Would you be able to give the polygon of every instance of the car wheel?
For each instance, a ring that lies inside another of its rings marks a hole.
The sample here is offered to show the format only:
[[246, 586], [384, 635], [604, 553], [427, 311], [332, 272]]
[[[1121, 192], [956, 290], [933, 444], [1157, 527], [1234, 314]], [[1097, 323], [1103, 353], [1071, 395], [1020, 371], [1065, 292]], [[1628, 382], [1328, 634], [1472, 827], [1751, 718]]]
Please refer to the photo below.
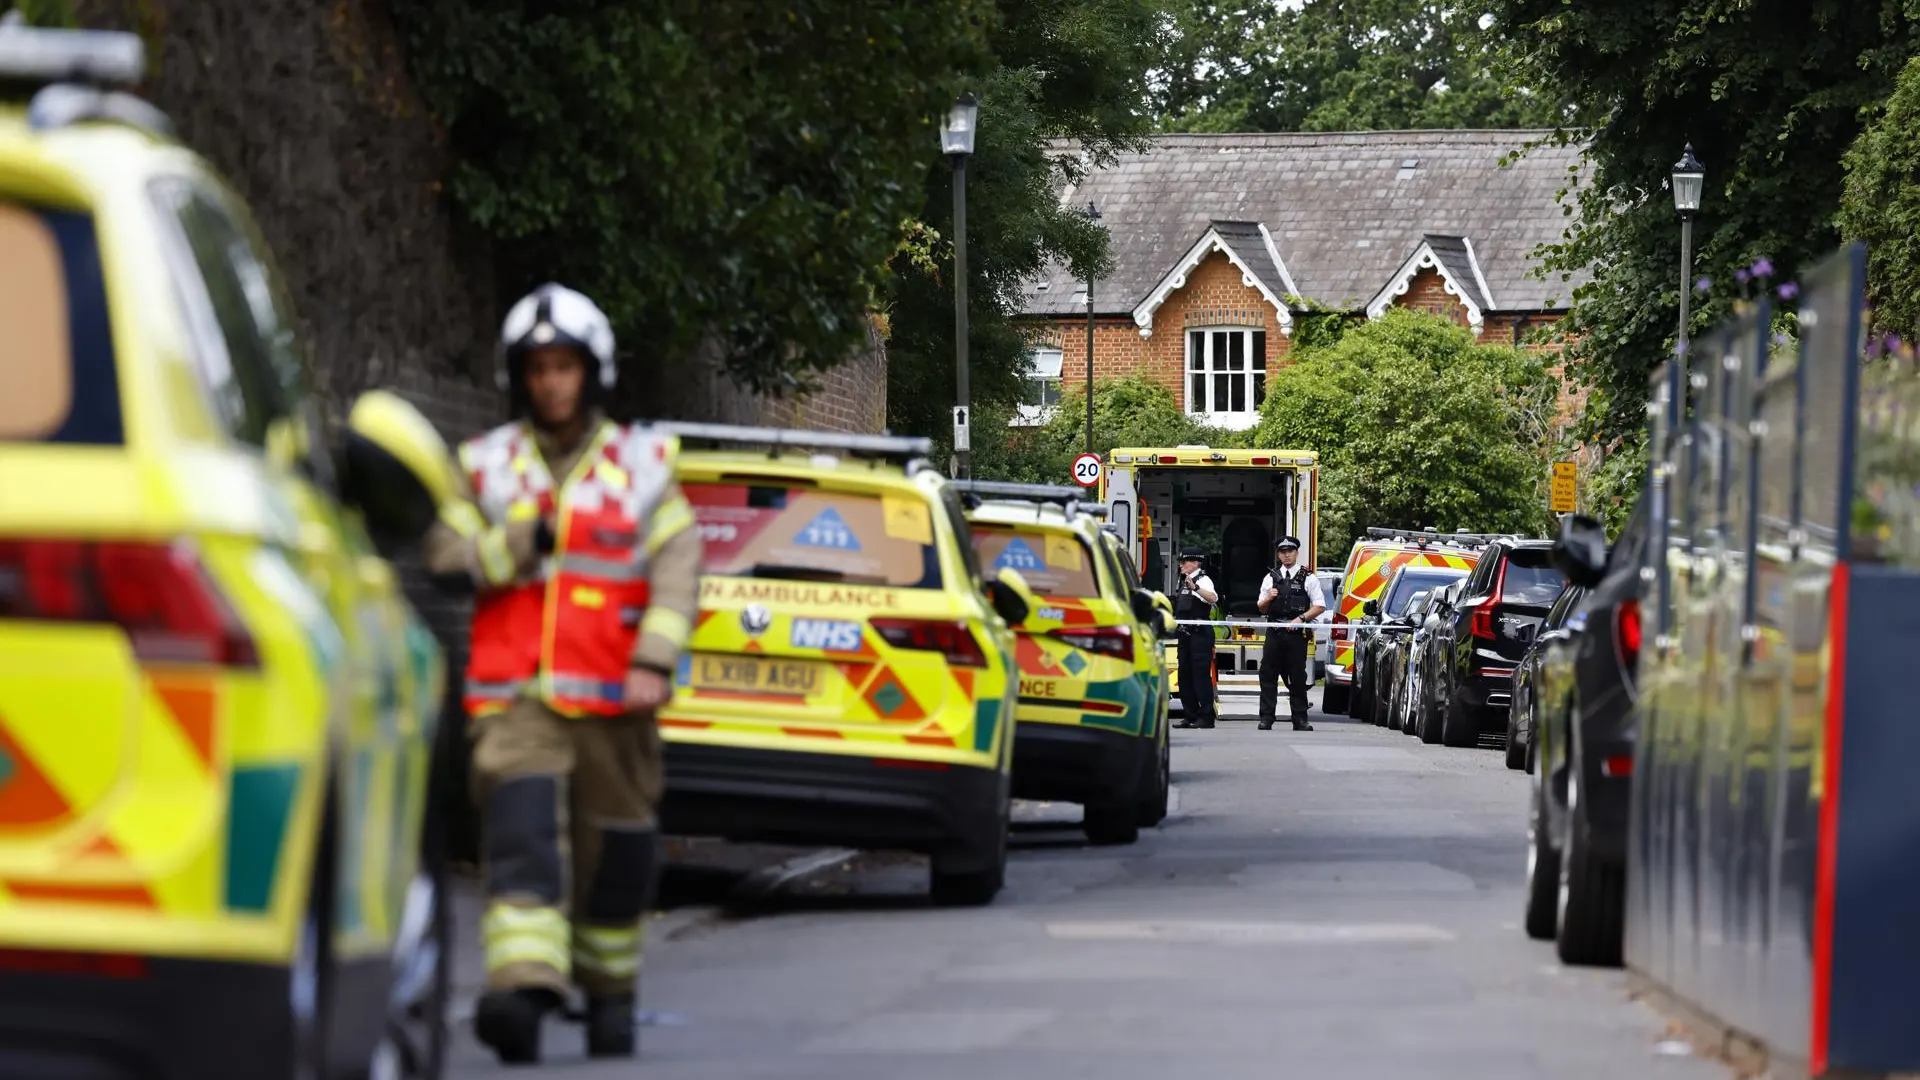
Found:
[[1323, 713], [1330, 715], [1343, 715], [1347, 713], [1351, 692], [1351, 687], [1338, 685], [1328, 682], [1324, 689], [1321, 707]]
[[[1004, 885], [1008, 843], [1009, 807], [1003, 803], [986, 865], [979, 865], [971, 859], [975, 848], [935, 852], [930, 861], [929, 893], [932, 904], [942, 907], [975, 907], [990, 904]], [[954, 862], [964, 860], [963, 866], [955, 867]]]
[[1440, 736], [1440, 741], [1449, 747], [1471, 747], [1476, 745], [1478, 734], [1476, 719], [1457, 700], [1451, 699], [1444, 705]]
[[1519, 738], [1517, 719], [1518, 707], [1516, 702], [1516, 707], [1509, 709], [1507, 721], [1505, 759], [1506, 768], [1517, 771], [1524, 771], [1526, 764], [1527, 742]]
[[1163, 725], [1153, 768], [1153, 778], [1148, 797], [1139, 807], [1139, 826], [1144, 827], [1156, 827], [1164, 820], [1169, 810], [1170, 792], [1170, 744]]
[[1550, 940], [1555, 937], [1560, 873], [1559, 852], [1553, 847], [1544, 804], [1546, 792], [1537, 774], [1530, 786], [1528, 829], [1529, 847], [1526, 866], [1526, 894], [1524, 924], [1527, 935], [1534, 940]]
[[1102, 846], [1132, 844], [1138, 840], [1140, 825], [1138, 809], [1135, 804], [1087, 804], [1084, 811], [1083, 830], [1091, 843]]
[[1586, 807], [1581, 797], [1582, 786], [1577, 755], [1571, 755], [1568, 766], [1567, 843], [1558, 873], [1556, 953], [1565, 964], [1589, 966], [1620, 966], [1623, 938], [1625, 868], [1606, 863], [1593, 853]]

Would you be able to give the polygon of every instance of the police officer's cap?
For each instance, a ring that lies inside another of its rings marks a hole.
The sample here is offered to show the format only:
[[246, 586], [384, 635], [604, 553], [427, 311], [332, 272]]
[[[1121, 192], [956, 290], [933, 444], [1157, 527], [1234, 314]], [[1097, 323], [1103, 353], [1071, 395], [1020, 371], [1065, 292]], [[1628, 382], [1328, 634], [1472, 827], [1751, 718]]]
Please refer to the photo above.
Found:
[[1297, 549], [1300, 547], [1300, 542], [1296, 537], [1290, 536], [1283, 536], [1276, 543], [1276, 549], [1280, 550]]
[[1204, 560], [1206, 556], [1206, 552], [1202, 549], [1189, 547], [1183, 550], [1179, 557], [1180, 561], [1195, 560]]

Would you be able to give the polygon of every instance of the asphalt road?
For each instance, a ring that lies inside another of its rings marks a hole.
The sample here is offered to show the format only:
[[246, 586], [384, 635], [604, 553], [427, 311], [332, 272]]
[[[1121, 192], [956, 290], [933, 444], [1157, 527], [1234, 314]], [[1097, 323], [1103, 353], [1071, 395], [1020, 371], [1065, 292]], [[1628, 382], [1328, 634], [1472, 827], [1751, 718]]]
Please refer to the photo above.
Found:
[[[577, 1030], [554, 1022], [547, 1032], [547, 1066], [511, 1075], [664, 1080], [1025, 1078], [1406, 1080], [1410, 1078], [1727, 1078], [1726, 1066], [1690, 1056], [1665, 1020], [1629, 995], [1621, 972], [1567, 969], [1520, 930], [1525, 781], [1489, 749], [1447, 749], [1315, 713], [1311, 734], [1228, 720], [1212, 731], [1175, 731], [1176, 813], [1130, 848], [1088, 848], [1079, 837], [1077, 806], [1022, 806], [1008, 888], [991, 908], [957, 911], [926, 907], [921, 864], [904, 856], [835, 860], [774, 887], [783, 871], [819, 865], [805, 855], [736, 885], [730, 907], [685, 906], [657, 920], [644, 978], [640, 1063], [585, 1063]], [[456, 1077], [504, 1075], [463, 1027], [457, 1037]]]

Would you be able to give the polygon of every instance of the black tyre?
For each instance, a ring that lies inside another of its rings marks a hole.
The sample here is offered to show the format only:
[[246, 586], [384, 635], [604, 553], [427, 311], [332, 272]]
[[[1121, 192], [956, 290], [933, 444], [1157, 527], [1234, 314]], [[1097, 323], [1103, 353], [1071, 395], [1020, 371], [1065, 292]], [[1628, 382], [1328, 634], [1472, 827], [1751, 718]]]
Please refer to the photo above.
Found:
[[291, 1064], [289, 1075], [296, 1080], [320, 1080], [331, 1075], [326, 1058], [332, 1014], [331, 1003], [335, 982], [332, 939], [336, 851], [336, 800], [329, 785], [321, 808], [321, 835], [316, 846], [307, 906], [287, 970], [287, 1003], [289, 1008], [291, 1043], [288, 1048]]
[[1140, 825], [1138, 807], [1134, 804], [1089, 804], [1084, 809], [1083, 830], [1091, 843], [1102, 846], [1132, 844], [1138, 840]]
[[1330, 715], [1344, 715], [1347, 711], [1352, 688], [1345, 686], [1338, 686], [1328, 681], [1324, 689], [1321, 708], [1323, 713]]
[[1163, 722], [1152, 769], [1152, 775], [1147, 796], [1138, 806], [1139, 827], [1149, 828], [1158, 826], [1165, 818], [1169, 810], [1170, 792], [1170, 745]]
[[1516, 712], [1510, 708], [1507, 723], [1505, 758], [1506, 769], [1522, 771], [1526, 768], [1526, 759], [1528, 751], [1527, 741], [1519, 738]]
[[1529, 786], [1528, 852], [1526, 870], [1526, 894], [1524, 924], [1527, 935], [1534, 940], [1550, 940], [1555, 937], [1560, 873], [1560, 856], [1553, 844], [1545, 813], [1544, 800], [1546, 796], [1543, 783], [1537, 776]]
[[999, 816], [997, 833], [991, 842], [989, 858], [982, 866], [974, 849], [936, 852], [930, 860], [929, 891], [932, 904], [943, 907], [983, 906], [992, 902], [1004, 885], [1007, 855], [1008, 809], [1004, 805]]
[[1449, 747], [1473, 747], [1478, 741], [1478, 720], [1456, 700], [1450, 700], [1443, 706], [1440, 741]]
[[1620, 966], [1623, 940], [1625, 868], [1605, 862], [1593, 852], [1586, 807], [1581, 797], [1580, 770], [1576, 754], [1568, 767], [1568, 835], [1558, 874], [1556, 951], [1564, 964], [1588, 966]]

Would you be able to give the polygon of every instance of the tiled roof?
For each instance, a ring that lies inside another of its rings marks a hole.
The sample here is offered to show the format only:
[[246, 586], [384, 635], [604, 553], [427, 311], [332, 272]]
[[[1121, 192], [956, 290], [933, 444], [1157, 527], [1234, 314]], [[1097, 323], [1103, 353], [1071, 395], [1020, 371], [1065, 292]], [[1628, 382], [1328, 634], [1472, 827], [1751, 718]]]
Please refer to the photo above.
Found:
[[[1534, 248], [1559, 240], [1569, 221], [1557, 199], [1579, 162], [1580, 147], [1545, 144], [1546, 131], [1444, 130], [1440, 131], [1156, 136], [1151, 147], [1061, 189], [1063, 204], [1096, 203], [1111, 237], [1116, 267], [1095, 289], [1101, 314], [1121, 314], [1137, 307], [1211, 227], [1266, 281], [1270, 265], [1261, 225], [1299, 293], [1309, 299], [1357, 310], [1380, 291], [1424, 241], [1490, 311], [1564, 310], [1579, 279], [1532, 278]], [[1063, 266], [1050, 266], [1024, 293], [1029, 314], [1084, 313], [1084, 302], [1072, 303], [1081, 286]], [[1507, 165], [1502, 160], [1535, 142], [1544, 142]], [[1074, 145], [1061, 141], [1054, 152], [1073, 153]]]

